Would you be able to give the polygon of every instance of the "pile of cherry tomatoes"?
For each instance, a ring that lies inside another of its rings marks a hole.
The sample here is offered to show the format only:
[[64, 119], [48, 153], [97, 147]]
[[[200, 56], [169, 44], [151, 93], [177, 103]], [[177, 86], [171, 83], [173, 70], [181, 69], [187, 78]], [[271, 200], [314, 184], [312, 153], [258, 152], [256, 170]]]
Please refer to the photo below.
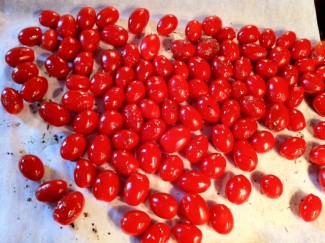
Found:
[[[74, 180], [79, 188], [91, 188], [95, 198], [109, 203], [120, 195], [128, 205], [136, 206], [148, 200], [152, 213], [167, 221], [180, 213], [184, 220], [171, 228], [163, 222], [151, 224], [151, 216], [140, 210], [132, 210], [123, 215], [120, 224], [122, 231], [129, 235], [142, 236], [142, 242], [167, 242], [171, 235], [179, 242], [201, 242], [203, 235], [197, 225], [209, 224], [219, 234], [229, 234], [234, 226], [234, 217], [227, 205], [219, 204], [210, 207], [200, 194], [210, 187], [211, 181], [219, 179], [225, 173], [227, 162], [224, 155], [228, 155], [236, 166], [244, 172], [254, 171], [258, 164], [258, 153], [265, 153], [273, 149], [276, 143], [274, 134], [285, 129], [296, 132], [301, 131], [307, 127], [305, 117], [298, 107], [306, 96], [311, 102], [311, 107], [321, 116], [325, 116], [325, 42], [319, 42], [313, 47], [309, 39], [297, 39], [295, 32], [287, 31], [277, 37], [272, 29], [259, 30], [255, 25], [245, 25], [237, 32], [231, 27], [222, 27], [222, 20], [217, 16], [208, 16], [202, 21], [190, 20], [185, 27], [185, 38], [172, 39], [173, 32], [178, 28], [177, 16], [170, 14], [164, 16], [158, 21], [157, 34], [144, 34], [150, 18], [149, 10], [137, 7], [130, 15], [127, 28], [117, 24], [120, 14], [116, 8], [109, 6], [97, 12], [91, 7], [81, 8], [76, 18], [69, 14], [62, 15], [50, 10], [43, 10], [38, 17], [41, 27], [29, 27], [19, 31], [18, 38], [21, 45], [10, 49], [4, 58], [12, 70], [12, 81], [21, 85], [20, 91], [7, 87], [2, 91], [1, 102], [7, 113], [18, 114], [26, 103], [40, 102], [39, 116], [51, 126], [71, 126], [74, 132], [66, 137], [61, 146], [60, 153], [64, 160], [75, 161]], [[85, 203], [84, 196], [79, 191], [69, 192], [65, 180], [52, 180], [39, 185], [35, 195], [40, 202], [57, 202], [53, 212], [53, 219], [65, 226], [74, 222], [81, 213]], [[66, 83], [61, 103], [43, 100], [48, 88], [48, 78], [39, 75], [39, 69], [35, 61], [33, 46], [39, 46], [49, 53], [44, 63], [48, 75]], [[251, 181], [244, 175], [239, 173], [228, 180], [225, 187], [225, 194], [230, 203], [241, 204], [247, 201], [252, 191]], [[44, 167], [40, 158], [31, 154], [23, 156], [19, 162], [19, 170], [28, 179], [38, 181], [43, 177]], [[164, 181], [176, 183], [186, 194], [179, 202], [170, 194], [162, 192], [149, 193], [150, 182], [146, 174], [155, 174]], [[289, 160], [299, 159], [306, 151], [306, 141], [300, 137], [291, 137], [278, 146], [280, 155]], [[313, 221], [321, 214], [322, 202], [318, 196], [309, 193], [301, 202], [299, 212], [304, 221]], [[260, 181], [261, 192], [270, 198], [279, 198], [283, 191], [283, 184], [276, 175], [269, 174], [263, 176]], [[308, 157], [311, 163], [321, 166], [325, 166], [325, 145], [319, 145], [311, 149]], [[163, 38], [171, 38], [169, 48], [172, 58], [159, 54]], [[314, 127], [314, 135], [320, 139], [325, 139], [325, 122], [318, 122]], [[325, 190], [325, 167], [319, 172], [319, 185]], [[188, 163], [199, 169], [184, 170], [184, 163]], [[100, 170], [101, 166], [108, 163], [111, 169]], [[219, 152], [208, 152], [211, 145]]]

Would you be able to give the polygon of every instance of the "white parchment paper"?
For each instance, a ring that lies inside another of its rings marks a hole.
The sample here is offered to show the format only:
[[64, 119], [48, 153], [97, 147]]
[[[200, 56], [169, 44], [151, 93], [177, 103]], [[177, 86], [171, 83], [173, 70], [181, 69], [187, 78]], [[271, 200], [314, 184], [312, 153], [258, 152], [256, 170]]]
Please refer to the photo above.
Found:
[[[94, 200], [90, 190], [77, 188], [73, 182], [73, 173], [74, 163], [62, 160], [59, 154], [60, 145], [65, 136], [70, 133], [69, 128], [60, 128], [48, 127], [39, 117], [36, 106], [25, 105], [24, 110], [17, 116], [8, 115], [0, 106], [0, 156], [0, 242], [139, 242], [138, 238], [126, 236], [119, 229], [119, 221], [123, 213], [130, 209], [119, 197], [110, 204]], [[280, 157], [275, 150], [267, 154], [259, 155], [259, 164], [255, 172], [244, 173], [235, 167], [230, 161], [227, 165], [227, 172], [223, 178], [212, 182], [211, 188], [202, 195], [211, 203], [224, 203], [232, 210], [235, 220], [234, 230], [228, 235], [219, 235], [207, 225], [200, 227], [204, 235], [203, 242], [325, 242], [325, 211], [314, 223], [306, 223], [296, 214], [301, 198], [308, 193], [316, 193], [325, 203], [325, 196], [317, 184], [317, 168], [311, 166], [304, 157], [294, 161], [288, 161]], [[238, 0], [152, 1], [148, 0], [134, 1], [90, 1], [62, 0], [48, 1], [0, 0], [0, 90], [7, 86], [21, 89], [10, 80], [11, 70], [4, 62], [4, 57], [7, 50], [18, 45], [17, 35], [20, 30], [26, 27], [38, 25], [38, 13], [44, 9], [53, 9], [61, 14], [70, 13], [76, 15], [81, 7], [92, 6], [97, 10], [109, 5], [117, 7], [121, 13], [121, 24], [125, 26], [125, 21], [134, 7], [145, 7], [150, 10], [152, 23], [146, 32], [153, 32], [160, 17], [168, 13], [174, 13], [179, 19], [179, 29], [180, 35], [188, 21], [195, 18], [201, 20], [208, 15], [217, 15], [222, 18], [224, 26], [232, 26], [237, 29], [246, 24], [255, 24], [262, 29], [268, 27], [273, 28], [278, 34], [287, 30], [294, 30], [299, 38], [310, 38], [314, 44], [319, 38], [313, 0], [266, 0], [262, 1], [256, 0], [244, 1]], [[42, 158], [46, 166], [45, 181], [53, 179], [64, 179], [70, 182], [70, 190], [80, 190], [86, 197], [85, 213], [75, 222], [74, 227], [62, 227], [52, 219], [53, 205], [40, 203], [35, 198], [34, 193], [39, 183], [27, 181], [18, 171], [17, 162], [25, 152], [35, 154]], [[252, 180], [253, 190], [248, 202], [239, 206], [232, 204], [225, 199], [224, 188], [228, 178], [240, 172]], [[259, 193], [258, 181], [261, 175], [270, 173], [277, 175], [283, 180], [284, 192], [280, 199], [275, 200], [269, 199]], [[320, 118], [304, 103], [299, 107], [306, 117], [307, 127], [303, 133], [283, 132], [276, 136], [279, 141], [286, 136], [304, 136], [308, 144], [307, 155], [312, 145], [322, 143], [313, 137], [311, 123]], [[179, 201], [183, 194], [168, 183], [157, 180], [156, 176], [149, 175], [152, 188], [165, 192], [171, 192]], [[50, 88], [45, 98], [59, 101], [62, 95], [60, 91], [61, 84], [55, 79], [49, 79]], [[43, 60], [48, 53], [36, 47], [36, 51], [40, 56], [37, 62], [44, 72]], [[157, 221], [162, 221], [150, 212], [148, 205], [144, 204], [136, 208], [146, 211]], [[171, 225], [178, 221], [177, 217], [167, 224]]]

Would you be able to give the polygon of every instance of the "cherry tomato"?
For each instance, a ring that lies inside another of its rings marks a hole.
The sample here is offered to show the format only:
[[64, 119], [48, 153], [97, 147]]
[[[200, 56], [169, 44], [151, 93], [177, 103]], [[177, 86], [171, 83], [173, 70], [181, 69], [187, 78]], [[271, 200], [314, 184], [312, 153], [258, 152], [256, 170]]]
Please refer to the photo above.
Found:
[[142, 236], [141, 241], [141, 243], [156, 243], [154, 242], [166, 243], [169, 241], [171, 234], [171, 232], [168, 226], [164, 223], [155, 223], [148, 228]]
[[182, 76], [178, 75], [174, 75], [169, 79], [167, 84], [168, 86], [168, 92], [169, 98], [177, 102], [177, 103], [181, 103], [187, 100], [189, 96], [189, 86], [187, 81]]
[[323, 105], [325, 101], [325, 93], [323, 92], [321, 93], [320, 93], [314, 97], [313, 102], [313, 107], [314, 109], [319, 115], [324, 116], [325, 116], [325, 106]]
[[222, 78], [212, 81], [211, 83], [209, 88], [210, 88], [209, 92], [210, 96], [218, 102], [224, 102], [225, 100], [229, 98], [231, 91], [231, 87], [229, 83], [226, 79], [220, 79]]
[[216, 56], [216, 57], [212, 59], [212, 64], [211, 62], [212, 68], [212, 73], [216, 79], [220, 79], [227, 80], [233, 75], [233, 67], [231, 63], [228, 59], [223, 56]]
[[216, 56], [219, 52], [220, 47], [218, 42], [216, 39], [212, 38], [202, 39], [196, 46], [196, 49], [197, 55], [205, 60], [210, 60]]
[[138, 172], [134, 172], [128, 177], [124, 185], [123, 194], [123, 198], [125, 202], [129, 205], [133, 206], [137, 206], [145, 201], [149, 192], [150, 184], [148, 177], [144, 174], [142, 174]]
[[136, 80], [141, 81], [145, 81], [152, 76], [153, 76], [154, 72], [154, 67], [152, 63], [150, 61], [146, 60], [140, 59], [138, 63], [136, 64], [135, 69], [135, 76]]
[[106, 71], [99, 71], [94, 74], [90, 80], [90, 89], [91, 93], [95, 96], [101, 96], [103, 95], [112, 87], [113, 83], [113, 78], [110, 74], [105, 72]]
[[19, 84], [23, 84], [24, 83], [31, 78], [34, 77], [38, 76], [39, 72], [37, 65], [32, 62], [25, 62], [16, 66], [12, 71], [11, 76], [13, 81]]
[[188, 105], [183, 105], [179, 110], [179, 117], [182, 124], [186, 127], [192, 131], [196, 131], [202, 128], [203, 123], [202, 118], [199, 112], [192, 106]]
[[238, 101], [242, 98], [247, 94], [247, 85], [242, 81], [238, 80], [231, 82], [231, 87], [230, 98], [234, 99]]
[[287, 66], [289, 64], [291, 56], [290, 53], [290, 51], [284, 47], [277, 46], [270, 50], [269, 55], [269, 59], [272, 60], [277, 67], [280, 68]]
[[221, 124], [216, 124], [212, 129], [212, 141], [216, 149], [217, 149], [221, 152], [227, 154], [231, 152], [233, 148], [234, 144], [234, 138], [232, 133], [230, 129], [227, 127]]
[[299, 206], [299, 213], [303, 220], [307, 222], [310, 222], [316, 220], [319, 216], [322, 210], [322, 203], [321, 199], [317, 196], [313, 194], [307, 194], [302, 200]]
[[94, 137], [90, 142], [88, 148], [88, 156], [90, 161], [94, 164], [98, 166], [102, 165], [110, 159], [112, 153], [111, 142], [109, 138], [105, 135], [98, 134], [94, 136]]
[[132, 81], [126, 88], [126, 94], [125, 92], [126, 98], [126, 102], [129, 104], [137, 104], [142, 100], [143, 100], [146, 94], [146, 88], [144, 83], [139, 81]]
[[91, 74], [93, 70], [94, 60], [94, 58], [91, 53], [87, 52], [80, 52], [75, 58], [73, 62], [73, 72], [80, 75], [87, 76]]
[[211, 74], [211, 69], [209, 64], [207, 61], [200, 57], [196, 56], [197, 57], [192, 57], [188, 60], [187, 65], [188, 65], [190, 74], [192, 78], [195, 78], [203, 80], [207, 80], [210, 78]]
[[142, 116], [141, 111], [138, 105], [134, 104], [129, 104], [123, 107], [122, 114], [126, 128], [128, 128], [138, 133], [139, 132], [142, 130], [144, 122], [144, 120]]
[[80, 112], [86, 110], [92, 109], [94, 105], [95, 101], [94, 97], [90, 92], [86, 92], [81, 90], [68, 90], [62, 97], [62, 104], [69, 110], [73, 112]]
[[247, 94], [251, 95], [255, 97], [259, 97], [263, 98], [266, 92], [267, 87], [266, 84], [265, 80], [259, 75], [258, 74], [254, 74], [249, 76], [245, 79], [245, 83], [247, 88]]
[[231, 27], [224, 27], [222, 28], [218, 31], [218, 32], [216, 36], [216, 39], [220, 42], [227, 40], [233, 40], [236, 36], [236, 31]]
[[283, 189], [283, 185], [281, 181], [277, 176], [270, 174], [269, 174], [261, 177], [260, 182], [260, 186], [261, 192], [267, 196], [268, 198], [272, 198], [273, 199], [278, 198], [282, 195]]
[[290, 109], [294, 108], [300, 105], [304, 98], [304, 90], [302, 87], [298, 86], [293, 86], [289, 88], [289, 92], [288, 97], [285, 103], [286, 107]]
[[234, 143], [232, 154], [233, 158], [233, 159], [237, 167], [244, 171], [248, 171], [249, 172], [253, 171], [257, 167], [258, 161], [258, 159], [257, 154], [253, 147], [248, 141], [244, 140], [239, 140]]
[[127, 43], [128, 39], [128, 33], [126, 29], [119, 25], [106, 25], [101, 32], [101, 40], [102, 40], [108, 44], [109, 44], [115, 47], [121, 47], [125, 45]]
[[300, 110], [295, 109], [291, 109], [290, 111], [289, 109], [289, 123], [287, 127], [289, 130], [297, 132], [298, 131], [302, 131], [306, 126], [306, 122], [305, 118], [303, 114]]
[[299, 73], [309, 73], [314, 71], [316, 67], [315, 66], [314, 60], [313, 60], [309, 58], [300, 58], [302, 59], [298, 59], [295, 63], [296, 68], [297, 68]]
[[249, 43], [253, 43], [259, 40], [260, 35], [260, 31], [258, 29], [255, 25], [245, 25], [238, 31], [237, 35], [237, 39], [239, 43], [244, 44]]
[[75, 17], [70, 14], [66, 14], [61, 16], [58, 22], [57, 27], [58, 34], [63, 38], [68, 37], [73, 37], [76, 35], [77, 31], [77, 23]]
[[99, 174], [96, 178], [93, 184], [92, 189], [94, 196], [97, 200], [108, 202], [112, 201], [118, 196], [120, 188], [120, 181], [118, 175], [114, 171], [110, 170], [105, 170]]
[[210, 208], [210, 219], [209, 221], [211, 226], [217, 233], [222, 234], [227, 234], [231, 232], [234, 226], [234, 220], [233, 215], [229, 208], [225, 205], [221, 204], [217, 204]]
[[226, 166], [226, 161], [224, 157], [221, 154], [217, 153], [212, 153], [208, 155], [201, 161], [200, 167], [200, 171], [204, 174], [208, 176], [212, 179], [216, 179], [221, 177], [225, 172]]
[[46, 50], [51, 51], [52, 51], [56, 50], [59, 45], [59, 41], [58, 39], [59, 35], [57, 31], [52, 29], [48, 29], [50, 30], [47, 30], [43, 33], [41, 43], [41, 47]]
[[263, 47], [257, 44], [252, 43], [248, 43], [240, 46], [240, 51], [242, 56], [249, 59], [250, 61], [255, 62], [261, 59], [266, 58], [268, 53], [266, 48]]
[[314, 62], [316, 66], [322, 66], [320, 65], [324, 64], [325, 58], [325, 42], [323, 41], [319, 41], [314, 45], [310, 54], [310, 57]]
[[52, 10], [42, 10], [39, 15], [39, 21], [42, 26], [46, 27], [53, 28], [57, 27], [59, 19], [60, 19], [60, 15], [56, 12]]
[[124, 176], [128, 176], [134, 172], [139, 168], [139, 163], [132, 153], [126, 150], [116, 150], [112, 153], [111, 160], [111, 164], [120, 175]]
[[58, 79], [65, 79], [68, 75], [70, 71], [70, 68], [67, 61], [62, 58], [58, 55], [56, 54], [52, 54], [46, 59], [45, 63], [45, 67], [50, 76], [52, 76]]
[[23, 99], [27, 102], [31, 103], [42, 100], [46, 93], [48, 89], [48, 82], [46, 78], [41, 76], [36, 76], [38, 77], [33, 77], [27, 80], [22, 86], [20, 93]]
[[14, 47], [7, 52], [5, 56], [5, 60], [8, 65], [12, 67], [16, 67], [18, 65], [22, 63], [29, 62], [33, 62], [35, 58], [34, 50], [28, 47]]
[[17, 114], [22, 110], [24, 106], [23, 103], [22, 95], [15, 90], [11, 88], [7, 87], [5, 88], [4, 88], [1, 94], [1, 101], [2, 105], [8, 113], [13, 114]]
[[66, 181], [62, 180], [53, 180], [41, 184], [37, 189], [35, 193], [35, 195], [38, 201], [43, 202], [55, 202], [61, 199], [68, 191], [68, 186]]
[[37, 45], [41, 43], [42, 35], [42, 30], [38, 27], [27, 27], [19, 32], [18, 37], [19, 42], [23, 45], [29, 46], [33, 46]]
[[243, 175], [239, 174], [240, 175], [236, 175], [229, 179], [226, 185], [225, 191], [227, 199], [231, 202], [235, 204], [241, 204], [247, 201], [250, 195], [252, 188], [250, 181]]
[[67, 61], [71, 61], [71, 60], [75, 59], [80, 50], [80, 45], [77, 39], [76, 39], [72, 37], [65, 37], [60, 43], [58, 49], [58, 55], [62, 58]]
[[263, 131], [259, 131], [253, 134], [250, 140], [250, 143], [257, 153], [264, 153], [269, 151], [273, 149], [275, 145], [275, 140], [274, 136], [271, 132], [264, 130]]
[[269, 79], [266, 84], [266, 95], [269, 101], [270, 101], [274, 103], [282, 103], [286, 101], [288, 97], [289, 93], [289, 88], [285, 80], [278, 76], [274, 76]]
[[255, 65], [255, 73], [262, 76], [264, 78], [269, 78], [275, 76], [278, 71], [278, 68], [276, 64], [273, 60], [267, 59], [260, 59]]
[[136, 8], [130, 15], [128, 21], [128, 28], [130, 32], [137, 35], [143, 32], [149, 21], [150, 15], [149, 11], [145, 8]]
[[240, 57], [239, 59], [235, 60], [234, 64], [233, 65], [233, 75], [235, 79], [239, 80], [243, 80], [251, 74], [252, 70], [252, 65], [249, 59], [244, 57]]
[[226, 99], [222, 105], [220, 113], [221, 113], [220, 116], [221, 123], [227, 127], [229, 127], [231, 126], [236, 122], [240, 115], [240, 106], [238, 101], [230, 99]]
[[148, 214], [142, 211], [138, 210], [131, 210], [124, 214], [120, 222], [121, 228], [122, 230], [125, 234], [135, 236], [140, 235], [146, 231], [150, 225], [151, 220]]
[[206, 82], [202, 80], [198, 79], [192, 79], [188, 82], [189, 86], [189, 94], [190, 98], [196, 101], [197, 100], [201, 97], [207, 95], [209, 91], [209, 88]]
[[103, 29], [105, 27], [109, 25], [114, 25], [118, 20], [120, 16], [120, 15], [119, 11], [115, 8], [111, 6], [107, 6], [100, 11], [98, 12], [97, 17], [96, 24], [99, 29]]
[[189, 71], [188, 67], [184, 61], [179, 60], [175, 60], [173, 63], [173, 74], [176, 75], [180, 75], [184, 78], [187, 79], [189, 76]]
[[118, 68], [115, 74], [115, 85], [121, 88], [124, 88], [128, 86], [133, 80], [134, 82], [135, 73], [133, 69], [127, 66], [120, 66], [122, 67]]
[[155, 57], [152, 62], [153, 62], [154, 69], [155, 75], [162, 76], [160, 77], [168, 78], [172, 75], [173, 69], [173, 67], [171, 61], [166, 57], [162, 55], [159, 55]]
[[185, 148], [188, 144], [190, 142], [191, 134], [190, 130], [187, 127], [183, 126], [177, 126], [171, 128], [164, 133], [160, 139], [160, 144], [166, 153], [172, 153], [177, 152]]
[[123, 106], [125, 98], [125, 93], [123, 89], [119, 87], [115, 86], [114, 86], [107, 90], [103, 97], [103, 101], [105, 110], [118, 110]]
[[259, 44], [263, 47], [267, 49], [272, 48], [276, 41], [276, 36], [275, 31], [269, 28], [265, 28], [261, 33], [259, 37]]
[[197, 101], [197, 108], [203, 120], [207, 122], [212, 123], [216, 122], [219, 120], [221, 113], [218, 103], [210, 96], [206, 95], [205, 96], [201, 96]]
[[133, 131], [129, 129], [122, 129], [118, 131], [112, 136], [112, 144], [115, 149], [122, 149], [131, 150], [135, 148], [138, 145], [139, 141], [139, 135]]
[[232, 62], [238, 59], [240, 55], [240, 51], [239, 47], [237, 43], [231, 40], [226, 40], [222, 42], [220, 46], [220, 55], [225, 57], [226, 58], [230, 61]]
[[318, 177], [319, 184], [322, 190], [325, 191], [325, 167], [322, 167], [319, 172]]
[[150, 99], [142, 99], [139, 104], [139, 108], [140, 106], [142, 116], [147, 119], [157, 119], [160, 117], [160, 113], [161, 114], [159, 105], [157, 103]]
[[209, 210], [208, 206], [206, 202], [199, 194], [195, 193], [187, 193], [182, 199], [180, 202], [179, 209], [180, 207], [180, 212], [184, 217], [186, 220], [195, 225], [202, 225], [208, 222], [209, 218]]
[[280, 149], [280, 155], [281, 155], [287, 159], [290, 160], [295, 160], [302, 156], [305, 153], [306, 149], [306, 143], [304, 139], [299, 137], [291, 137], [281, 144]]
[[178, 24], [178, 20], [176, 16], [172, 14], [166, 14], [168, 15], [164, 15], [159, 21], [157, 25], [157, 30], [158, 34], [165, 36], [170, 34], [176, 30]]
[[82, 31], [79, 36], [80, 46], [81, 50], [87, 52], [93, 53], [99, 48], [100, 40], [100, 33], [96, 30], [92, 29], [88, 29]]
[[189, 161], [192, 164], [200, 162], [206, 156], [208, 152], [209, 143], [208, 138], [204, 135], [198, 135], [191, 140], [186, 148], [185, 152], [185, 156]]
[[77, 23], [78, 29], [83, 30], [92, 29], [96, 22], [97, 18], [95, 9], [94, 9], [91, 7], [84, 7], [80, 9], [77, 15]]
[[161, 218], [166, 219], [171, 219], [176, 216], [176, 215], [178, 211], [178, 203], [175, 198], [171, 195], [167, 193], [163, 193], [157, 192], [159, 193], [154, 193], [150, 195], [149, 199], [149, 203], [150, 207], [154, 214]]
[[161, 162], [161, 157], [162, 157], [160, 149], [157, 143], [153, 142], [145, 142], [140, 146], [137, 154], [140, 167], [143, 171], [149, 174], [151, 174], [155, 173], [158, 169]]
[[68, 76], [66, 80], [66, 85], [69, 90], [78, 90], [88, 91], [90, 87], [90, 79], [87, 77], [75, 74], [71, 74], [73, 75]]
[[319, 145], [312, 148], [309, 154], [309, 160], [313, 163], [319, 166], [324, 166], [325, 164], [325, 145]]
[[23, 176], [30, 180], [37, 181], [41, 179], [43, 177], [44, 173], [44, 166], [42, 160], [38, 157], [34, 155], [30, 154], [26, 154], [28, 155], [21, 156], [23, 157], [20, 159], [18, 164], [20, 172], [24, 175]]
[[123, 123], [124, 121], [123, 117], [119, 112], [112, 110], [108, 110], [101, 115], [98, 124], [98, 128], [100, 133], [104, 135], [110, 136], [118, 131], [123, 127]]
[[159, 176], [163, 181], [167, 181], [171, 182], [177, 180], [183, 172], [184, 168], [183, 160], [178, 156], [176, 155], [169, 155], [162, 159], [162, 161], [159, 170]]
[[201, 231], [199, 228], [192, 224], [188, 223], [177, 223], [172, 229], [172, 234], [175, 239], [178, 243], [201, 243], [202, 241], [203, 236]]
[[140, 137], [142, 141], [156, 141], [161, 138], [161, 136], [165, 133], [166, 127], [166, 125], [163, 120], [162, 120], [158, 118], [153, 118], [144, 123], [140, 134]]
[[299, 85], [304, 88], [305, 93], [312, 94], [318, 94], [324, 91], [324, 81], [318, 76], [311, 73], [306, 73], [299, 77]]
[[59, 127], [62, 126], [69, 124], [70, 120], [70, 113], [63, 105], [50, 101], [42, 104], [39, 109], [39, 114], [42, 119], [51, 125]]
[[111, 49], [104, 51], [101, 57], [101, 64], [105, 72], [112, 74], [116, 72], [121, 65], [122, 63], [121, 57], [119, 53], [115, 50]]
[[235, 123], [232, 128], [232, 131], [234, 138], [239, 140], [242, 139], [248, 139], [257, 131], [258, 125], [257, 121], [253, 119], [249, 118], [239, 118]]
[[306, 39], [300, 39], [293, 43], [293, 44], [290, 51], [291, 53], [291, 57], [294, 61], [295, 60], [302, 58], [308, 57], [311, 52], [312, 45], [311, 44], [310, 40]]
[[188, 193], [202, 193], [204, 192], [210, 187], [211, 183], [209, 176], [208, 178], [205, 174], [198, 172], [192, 171], [189, 171], [185, 172], [179, 177], [178, 182], [179, 187], [184, 191]]
[[264, 123], [267, 128], [274, 131], [278, 132], [283, 130], [288, 126], [290, 118], [289, 116], [289, 112], [285, 105], [281, 104], [274, 104], [269, 107], [266, 111], [264, 119]]
[[283, 33], [277, 38], [276, 45], [276, 46], [280, 46], [282, 47], [289, 48], [295, 43], [296, 39], [296, 34], [292, 31], [287, 31]]
[[197, 20], [192, 20], [188, 22], [185, 28], [185, 34], [188, 40], [192, 42], [196, 42], [201, 38], [203, 29], [201, 23]]
[[86, 159], [82, 159], [78, 160], [74, 169], [74, 180], [77, 186], [81, 188], [88, 188], [92, 187], [94, 183], [97, 176], [97, 170], [95, 165], [90, 161]]
[[138, 45], [136, 45], [132, 43], [127, 43], [123, 48], [121, 52], [122, 60], [123, 60], [123, 64], [129, 67], [133, 67], [140, 59], [140, 52], [137, 46]]
[[68, 225], [72, 223], [79, 217], [82, 212], [84, 207], [85, 201], [83, 194], [77, 191], [73, 192], [71, 192], [66, 195], [59, 201], [58, 202], [54, 208], [53, 213], [53, 217], [55, 221], [63, 225]]
[[86, 149], [87, 144], [87, 140], [86, 139], [83, 135], [79, 134], [70, 134], [72, 135], [68, 135], [64, 140], [61, 145], [60, 152], [62, 158], [66, 160], [75, 160], [80, 158], [84, 153]]
[[325, 140], [325, 122], [318, 122], [313, 128], [314, 135], [319, 139]]
[[298, 76], [299, 74], [297, 68], [293, 65], [288, 64], [280, 69], [279, 70], [278, 75], [284, 79], [287, 83], [290, 87], [298, 82]]
[[191, 42], [187, 40], [177, 39], [178, 40], [174, 40], [170, 45], [170, 49], [173, 55], [174, 59], [183, 61], [187, 61], [190, 58], [194, 56], [196, 51], [195, 47]]
[[178, 122], [178, 117], [179, 113], [178, 104], [174, 101], [170, 99], [165, 99], [162, 104], [161, 107], [161, 117], [165, 123], [170, 125], [172, 124], [176, 124], [177, 120]]
[[215, 15], [213, 16], [208, 16], [203, 20], [202, 25], [203, 31], [206, 35], [211, 36], [216, 36], [221, 28], [222, 26], [222, 19]]

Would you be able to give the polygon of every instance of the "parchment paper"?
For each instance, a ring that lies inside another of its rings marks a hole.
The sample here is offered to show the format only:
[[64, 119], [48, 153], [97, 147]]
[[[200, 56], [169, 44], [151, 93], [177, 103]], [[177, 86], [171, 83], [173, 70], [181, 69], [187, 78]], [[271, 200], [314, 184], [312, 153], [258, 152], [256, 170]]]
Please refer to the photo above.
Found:
[[[77, 188], [73, 182], [73, 173], [74, 163], [62, 160], [59, 154], [60, 145], [66, 135], [70, 133], [70, 128], [60, 128], [48, 127], [39, 117], [36, 106], [25, 104], [24, 110], [17, 116], [9, 115], [0, 106], [0, 159], [0, 242], [138, 242], [139, 238], [126, 236], [119, 229], [119, 221], [123, 213], [130, 209], [120, 198], [108, 203], [96, 201], [89, 190]], [[280, 157], [275, 150], [267, 154], [259, 155], [259, 163], [255, 172], [244, 173], [234, 166], [232, 162], [227, 163], [227, 172], [223, 178], [212, 182], [210, 189], [202, 195], [208, 200], [209, 204], [222, 203], [228, 206], [232, 210], [235, 220], [234, 230], [228, 235], [221, 235], [215, 232], [207, 225], [199, 227], [204, 235], [203, 242], [325, 242], [325, 211], [314, 223], [306, 223], [296, 214], [301, 198], [308, 193], [316, 193], [325, 203], [325, 198], [316, 181], [317, 171], [304, 157], [294, 161], [289, 161]], [[80, 8], [87, 5], [95, 7], [97, 11], [108, 5], [116, 6], [121, 12], [121, 24], [125, 26], [125, 21], [132, 10], [136, 7], [145, 7], [150, 10], [152, 25], [145, 30], [152, 33], [160, 17], [168, 13], [174, 13], [179, 19], [179, 31], [180, 35], [187, 21], [196, 18], [201, 20], [208, 15], [217, 15], [222, 18], [224, 26], [232, 26], [237, 29], [246, 24], [255, 24], [262, 29], [268, 27], [275, 29], [278, 35], [283, 31], [292, 30], [296, 32], [298, 38], [309, 38], [315, 43], [319, 38], [313, 0], [285, 0], [281, 1], [269, 0], [262, 1], [256, 0], [245, 1], [237, 0], [175, 1], [168, 0], [160, 1], [116, 1], [85, 1], [65, 0], [47, 1], [0, 0], [0, 89], [9, 86], [19, 90], [21, 88], [10, 80], [11, 70], [4, 62], [4, 57], [7, 50], [18, 45], [17, 34], [24, 27], [38, 25], [38, 13], [44, 9], [53, 9], [61, 14], [70, 13], [76, 15]], [[34, 193], [39, 183], [27, 181], [18, 171], [18, 161], [25, 152], [35, 154], [42, 158], [46, 166], [45, 181], [60, 178], [69, 181], [71, 190], [80, 190], [86, 197], [85, 213], [75, 222], [74, 226], [62, 227], [52, 219], [52, 210], [54, 205], [40, 203], [35, 198]], [[232, 175], [242, 173], [252, 180], [253, 190], [248, 202], [238, 206], [230, 203], [224, 196], [225, 183]], [[284, 194], [277, 200], [268, 199], [259, 192], [258, 181], [261, 175], [270, 173], [277, 175], [282, 179], [284, 186]], [[313, 137], [311, 123], [320, 118], [304, 102], [299, 109], [305, 114], [307, 121], [307, 128], [304, 133], [282, 132], [276, 136], [278, 140], [283, 140], [287, 135], [291, 136], [295, 135], [304, 136], [308, 142], [307, 156], [311, 145], [323, 143]], [[184, 194], [168, 183], [157, 180], [156, 176], [149, 175], [152, 188], [165, 192], [171, 192], [179, 201]], [[61, 84], [56, 80], [49, 78], [50, 88], [45, 98], [59, 101], [62, 95], [60, 91]], [[37, 52], [40, 56], [37, 62], [44, 69], [43, 61], [48, 52], [37, 48]], [[162, 221], [151, 213], [147, 205], [143, 204], [136, 208], [147, 211], [156, 221]], [[167, 224], [171, 225], [179, 221], [177, 217]]]

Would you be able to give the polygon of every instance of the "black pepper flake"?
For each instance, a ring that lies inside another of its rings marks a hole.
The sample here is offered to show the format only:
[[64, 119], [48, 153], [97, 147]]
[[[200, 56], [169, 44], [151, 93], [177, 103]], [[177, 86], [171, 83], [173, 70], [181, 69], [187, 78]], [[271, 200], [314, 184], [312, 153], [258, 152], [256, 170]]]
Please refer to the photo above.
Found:
[[62, 225], [61, 227], [60, 225], [60, 229], [63, 229]]
[[27, 201], [27, 202], [31, 202], [32, 200], [32, 198], [28, 198]]
[[95, 233], [97, 233], [97, 229], [96, 228], [92, 228], [92, 231]]
[[69, 225], [73, 228], [75, 228], [75, 227], [74, 223], [72, 223]]
[[90, 225], [94, 226], [96, 224], [93, 223]]
[[47, 124], [47, 128], [45, 129], [49, 130], [49, 126], [50, 128], [49, 124]]
[[108, 231], [108, 235], [111, 235], [110, 231], [109, 233]]
[[59, 142], [59, 139], [57, 135], [55, 133], [54, 138], [54, 140], [57, 142]]
[[88, 212], [84, 212], [83, 214], [85, 218], [89, 216], [89, 213]]

